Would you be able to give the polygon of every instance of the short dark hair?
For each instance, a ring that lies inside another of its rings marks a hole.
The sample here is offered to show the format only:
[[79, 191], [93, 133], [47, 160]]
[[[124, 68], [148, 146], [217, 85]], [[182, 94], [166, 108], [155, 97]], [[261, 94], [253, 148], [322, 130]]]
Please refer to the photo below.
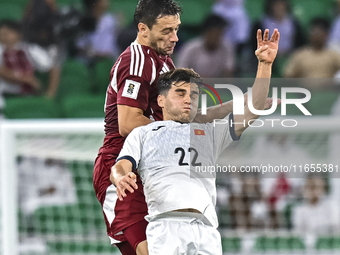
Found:
[[228, 22], [220, 16], [215, 14], [209, 14], [205, 19], [202, 24], [202, 31], [204, 32], [209, 30], [212, 28], [225, 28], [228, 24]]
[[182, 9], [179, 5], [175, 0], [140, 0], [137, 5], [134, 15], [134, 22], [137, 27], [140, 22], [146, 24], [151, 30], [153, 25], [157, 22], [157, 18], [168, 15], [175, 15], [180, 14], [182, 13]]
[[326, 18], [320, 17], [316, 17], [312, 19], [310, 23], [310, 28], [317, 27], [321, 27], [323, 30], [328, 31], [330, 30], [330, 23]]
[[175, 84], [179, 82], [184, 82], [188, 83], [193, 82], [197, 83], [199, 85], [202, 81], [202, 79], [199, 74], [194, 71], [193, 69], [183, 68], [178, 68], [165, 73], [161, 74], [158, 80], [158, 94], [166, 96], [168, 92], [171, 88], [172, 84]]
[[6, 27], [12, 30], [17, 32], [17, 33], [21, 34], [22, 30], [22, 26], [21, 23], [15, 20], [7, 19], [4, 19], [0, 20], [0, 28], [2, 27]]

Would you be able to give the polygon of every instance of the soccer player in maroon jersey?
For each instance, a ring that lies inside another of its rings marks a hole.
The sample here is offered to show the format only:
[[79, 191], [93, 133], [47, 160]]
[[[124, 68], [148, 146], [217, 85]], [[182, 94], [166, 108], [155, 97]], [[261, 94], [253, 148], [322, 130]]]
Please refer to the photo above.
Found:
[[[140, 0], [135, 10], [134, 21], [138, 28], [137, 38], [119, 57], [111, 70], [110, 81], [107, 91], [105, 106], [105, 136], [103, 145], [100, 149], [94, 167], [93, 182], [96, 195], [102, 206], [108, 234], [111, 240], [111, 244], [116, 244], [123, 255], [148, 254], [145, 231], [147, 224], [144, 218], [147, 214], [147, 207], [140, 178], [136, 179], [139, 188], [122, 201], [118, 200], [115, 188], [109, 179], [112, 167], [123, 145], [126, 136], [136, 127], [148, 124], [155, 120], [162, 120], [162, 112], [157, 103], [158, 92], [156, 82], [160, 74], [175, 68], [170, 57], [178, 40], [177, 33], [180, 23], [181, 8], [175, 0]], [[209, 109], [209, 118], [215, 119], [222, 118], [227, 112], [232, 110], [232, 103], [226, 103], [218, 108]], [[201, 115], [195, 119], [200, 122], [206, 122], [205, 117]]]
[[110, 81], [107, 91], [105, 106], [105, 135], [104, 144], [100, 149], [95, 164], [93, 177], [94, 187], [97, 197], [102, 206], [108, 234], [111, 240], [111, 244], [116, 244], [123, 255], [142, 254], [147, 254], [147, 248], [145, 231], [147, 224], [144, 217], [148, 213], [142, 186], [138, 177], [140, 189], [135, 191], [128, 200], [118, 201], [115, 188], [111, 183], [109, 177], [113, 166], [127, 135], [136, 127], [148, 124], [153, 120], [162, 120], [162, 113], [157, 103], [158, 90], [157, 92], [156, 82], [161, 73], [174, 69], [174, 65], [170, 57], [178, 40], [177, 33], [180, 22], [181, 7], [173, 0], [140, 0], [136, 8], [134, 18], [135, 23], [138, 27], [138, 34], [136, 39], [120, 56], [111, 70]]

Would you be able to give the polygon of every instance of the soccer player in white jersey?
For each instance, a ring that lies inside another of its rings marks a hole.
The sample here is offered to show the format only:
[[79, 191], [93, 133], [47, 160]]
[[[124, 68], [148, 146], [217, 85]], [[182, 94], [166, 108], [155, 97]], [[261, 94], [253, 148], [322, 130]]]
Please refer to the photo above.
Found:
[[[250, 121], [259, 117], [253, 113], [245, 106], [244, 115], [236, 115], [230, 114], [225, 117], [228, 121], [229, 125], [221, 125], [190, 123], [197, 113], [199, 91], [197, 83], [190, 84], [190, 78], [199, 79], [199, 75], [190, 69], [177, 69], [161, 75], [158, 86], [159, 90], [158, 103], [163, 112], [164, 121], [158, 121], [145, 126], [134, 129], [127, 138], [115, 164], [112, 169], [110, 180], [117, 188], [117, 194], [120, 200], [124, 200], [128, 192], [133, 193], [138, 187], [136, 183], [137, 178], [133, 172], [137, 169], [143, 182], [148, 211], [146, 218], [149, 222], [147, 229], [147, 237], [149, 254], [153, 255], [166, 254], [222, 254], [221, 237], [217, 230], [218, 223], [215, 209], [216, 197], [215, 178], [191, 178], [190, 173], [191, 167], [196, 164], [214, 165], [218, 155], [221, 152], [235, 140], [238, 140]], [[277, 53], [279, 40], [279, 33], [276, 28], [269, 39], [269, 30], [265, 31], [263, 37], [260, 29], [257, 34], [258, 47], [255, 53], [259, 61], [257, 74], [253, 89], [253, 100], [254, 108], [260, 110], [264, 109], [269, 90], [272, 65]], [[191, 130], [198, 130], [203, 134], [193, 138], [195, 131], [190, 134]], [[190, 158], [190, 151], [194, 156]]]

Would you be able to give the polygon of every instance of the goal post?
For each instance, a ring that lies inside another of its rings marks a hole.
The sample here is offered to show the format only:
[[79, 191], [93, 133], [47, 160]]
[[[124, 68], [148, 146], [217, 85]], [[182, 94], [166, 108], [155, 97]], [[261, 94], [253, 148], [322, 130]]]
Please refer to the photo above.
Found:
[[99, 137], [97, 142], [92, 149], [93, 158], [87, 160], [94, 160], [99, 149], [98, 145], [102, 143], [102, 139], [104, 135], [104, 122], [101, 120], [61, 120], [56, 120], [2, 120], [0, 123], [0, 137], [1, 145], [0, 149], [1, 168], [0, 172], [1, 214], [0, 212], [1, 222], [0, 226], [1, 228], [1, 255], [19, 255], [19, 230], [17, 214], [18, 212], [18, 182], [20, 182], [20, 178], [17, 171], [16, 158], [19, 154], [18, 151], [17, 136], [21, 134], [29, 135], [70, 134], [74, 134], [78, 135], [85, 134], [97, 135]]
[[2, 120], [0, 134], [1, 147], [0, 148], [0, 162], [1, 166], [0, 173], [1, 215], [0, 213], [1, 221], [1, 247], [1, 255], [14, 254], [18, 254], [18, 245], [19, 241], [18, 236], [18, 225], [16, 216], [17, 208], [17, 179], [15, 161], [15, 130], [12, 129], [10, 124]]

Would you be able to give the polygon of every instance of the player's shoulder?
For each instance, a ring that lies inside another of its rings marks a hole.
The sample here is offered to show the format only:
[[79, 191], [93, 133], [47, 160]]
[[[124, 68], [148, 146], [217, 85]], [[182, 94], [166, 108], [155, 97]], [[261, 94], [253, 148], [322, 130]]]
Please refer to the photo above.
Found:
[[192, 129], [198, 129], [207, 130], [211, 129], [211, 125], [212, 127], [213, 123], [199, 123], [194, 122], [190, 123], [191, 130]]
[[166, 121], [160, 120], [162, 121], [155, 121], [149, 124], [144, 126], [138, 127], [139, 128], [144, 131], [158, 131], [161, 127], [169, 128], [177, 126], [181, 126], [178, 122], [172, 121], [170, 120]]
[[132, 130], [129, 136], [141, 136], [145, 135], [150, 132], [157, 131], [163, 127], [167, 126], [166, 121], [157, 121], [150, 123], [150, 124], [137, 127]]
[[156, 131], [160, 129], [161, 127], [165, 127], [168, 126], [168, 121], [155, 121], [147, 125], [142, 127], [143, 129], [144, 127], [145, 131]]
[[119, 57], [116, 63], [120, 65], [120, 70], [130, 70], [128, 74], [141, 77], [147, 75], [145, 76], [150, 76], [152, 72], [152, 67], [155, 63], [154, 59], [154, 51], [149, 47], [140, 44], [136, 42], [132, 42], [126, 49]]
[[120, 56], [120, 58], [124, 57], [124, 58], [137, 60], [136, 59], [142, 60], [144, 58], [150, 58], [154, 55], [155, 51], [151, 48], [147, 46], [141, 45], [135, 41], [131, 43]]

